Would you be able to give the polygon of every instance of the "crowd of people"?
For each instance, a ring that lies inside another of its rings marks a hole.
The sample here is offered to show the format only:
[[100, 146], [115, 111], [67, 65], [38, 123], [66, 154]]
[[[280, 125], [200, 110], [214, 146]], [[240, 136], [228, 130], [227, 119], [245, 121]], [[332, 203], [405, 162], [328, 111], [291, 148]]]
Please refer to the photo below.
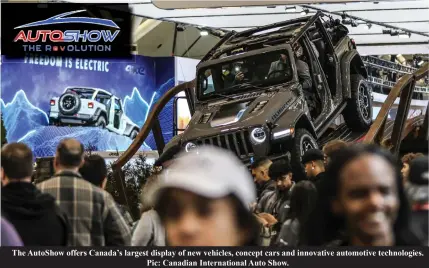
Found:
[[33, 156], [31, 149], [23, 143], [10, 143], [1, 148], [1, 245], [7, 246], [216, 246], [377, 246], [428, 245], [429, 186], [428, 157], [421, 154], [407, 154], [399, 161], [390, 153], [375, 145], [348, 144], [339, 140], [328, 142], [322, 150], [312, 149], [305, 152], [301, 161], [306, 175], [305, 179], [296, 175], [287, 158], [274, 161], [267, 158], [256, 158], [248, 169], [231, 152], [215, 147], [201, 147], [192, 152], [181, 154], [165, 169], [152, 175], [142, 189], [141, 208], [141, 218], [134, 222], [105, 189], [107, 170], [105, 160], [97, 155], [86, 156], [82, 144], [75, 139], [65, 139], [58, 145], [54, 161], [55, 176], [36, 185], [32, 182]]

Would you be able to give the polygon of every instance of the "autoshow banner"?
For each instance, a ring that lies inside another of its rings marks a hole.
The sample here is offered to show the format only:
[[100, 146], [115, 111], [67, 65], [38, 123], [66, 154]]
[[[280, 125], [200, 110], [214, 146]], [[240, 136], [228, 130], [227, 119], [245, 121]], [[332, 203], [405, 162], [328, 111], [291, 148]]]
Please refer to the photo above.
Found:
[[[94, 151], [125, 151], [146, 120], [150, 110], [155, 102], [169, 89], [174, 86], [174, 57], [157, 58], [134, 56], [132, 60], [92, 59], [47, 56], [36, 54], [27, 54], [25, 58], [8, 60], [3, 57], [1, 68], [1, 84], [2, 92], [0, 100], [3, 124], [6, 130], [7, 142], [24, 142], [32, 148], [36, 157], [52, 156], [59, 141], [65, 138], [76, 138]], [[165, 142], [172, 138], [173, 130], [173, 100], [160, 113], [160, 120]], [[140, 150], [157, 150], [154, 139], [151, 133]]]
[[42, 53], [49, 56], [107, 58], [130, 58], [131, 42], [131, 16], [128, 4], [124, 4], [64, 3], [60, 4], [54, 3], [1, 3], [1, 17], [3, 22], [1, 26], [1, 42], [2, 54], [9, 58], [23, 58], [27, 52]]

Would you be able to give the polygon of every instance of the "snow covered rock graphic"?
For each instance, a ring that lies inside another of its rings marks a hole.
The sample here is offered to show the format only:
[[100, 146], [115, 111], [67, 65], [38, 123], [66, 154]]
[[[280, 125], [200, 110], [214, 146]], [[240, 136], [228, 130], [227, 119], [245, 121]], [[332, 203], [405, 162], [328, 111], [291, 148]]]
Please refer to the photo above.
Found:
[[17, 141], [26, 135], [30, 131], [37, 129], [44, 126], [48, 125], [48, 117], [46, 113], [40, 109], [31, 104], [27, 98], [26, 94], [23, 90], [19, 90], [15, 95], [12, 101], [6, 104], [1, 99], [1, 109], [6, 130], [7, 130], [7, 140], [10, 142]]
[[[125, 97], [124, 102], [124, 111], [127, 116], [135, 123], [140, 127], [142, 127], [146, 119], [151, 103], [149, 103], [141, 97], [140, 93], [137, 88], [133, 88], [132, 92], [131, 97], [127, 96]], [[154, 95], [156, 94], [155, 92]]]

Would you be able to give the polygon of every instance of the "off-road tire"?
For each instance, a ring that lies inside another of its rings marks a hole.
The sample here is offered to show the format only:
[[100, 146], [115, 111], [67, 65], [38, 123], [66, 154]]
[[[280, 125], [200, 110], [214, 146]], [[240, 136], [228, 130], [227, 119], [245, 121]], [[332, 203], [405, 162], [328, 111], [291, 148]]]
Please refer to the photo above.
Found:
[[[81, 106], [81, 101], [79, 95], [73, 92], [66, 92], [60, 96], [58, 105], [59, 107], [59, 111], [64, 115], [73, 115], [77, 113], [80, 110]], [[64, 102], [67, 101], [67, 103]]]
[[294, 177], [297, 180], [305, 179], [305, 175], [304, 168], [301, 162], [302, 157], [305, 152], [310, 149], [318, 149], [319, 147], [317, 141], [309, 131], [301, 128], [302, 129], [296, 129], [294, 138], [292, 142], [291, 158], [290, 161], [293, 169]]
[[356, 131], [363, 131], [368, 130], [372, 122], [372, 99], [370, 87], [364, 77], [359, 74], [351, 75], [351, 99], [349, 99], [346, 107], [343, 113], [343, 116], [347, 125], [351, 130]]
[[131, 132], [129, 138], [130, 136], [131, 140], [134, 140], [138, 134], [139, 132], [135, 129], [134, 128]]
[[103, 129], [105, 128], [107, 124], [106, 122], [106, 118], [102, 115], [100, 115], [97, 120], [95, 124], [95, 126], [99, 127]]

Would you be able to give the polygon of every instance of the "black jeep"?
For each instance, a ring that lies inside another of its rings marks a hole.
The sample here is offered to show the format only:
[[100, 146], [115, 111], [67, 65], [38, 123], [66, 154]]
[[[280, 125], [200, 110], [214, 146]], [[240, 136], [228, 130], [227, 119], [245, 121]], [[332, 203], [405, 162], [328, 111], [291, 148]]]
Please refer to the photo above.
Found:
[[198, 146], [208, 144], [225, 148], [234, 152], [244, 163], [249, 163], [254, 156], [265, 156], [275, 159], [289, 155], [295, 168], [299, 168], [302, 154], [308, 149], [319, 147], [317, 142], [338, 116], [342, 114], [345, 121], [351, 130], [366, 131], [372, 122], [371, 90], [366, 81], [367, 73], [353, 40], [347, 36], [348, 32], [346, 27], [321, 12], [312, 17], [306, 17], [256, 28], [238, 33], [233, 32], [226, 35], [203, 59], [197, 67], [197, 76], [194, 102], [195, 112], [186, 130], [168, 143], [158, 162], [163, 162], [172, 158], [180, 150], [197, 150]]

